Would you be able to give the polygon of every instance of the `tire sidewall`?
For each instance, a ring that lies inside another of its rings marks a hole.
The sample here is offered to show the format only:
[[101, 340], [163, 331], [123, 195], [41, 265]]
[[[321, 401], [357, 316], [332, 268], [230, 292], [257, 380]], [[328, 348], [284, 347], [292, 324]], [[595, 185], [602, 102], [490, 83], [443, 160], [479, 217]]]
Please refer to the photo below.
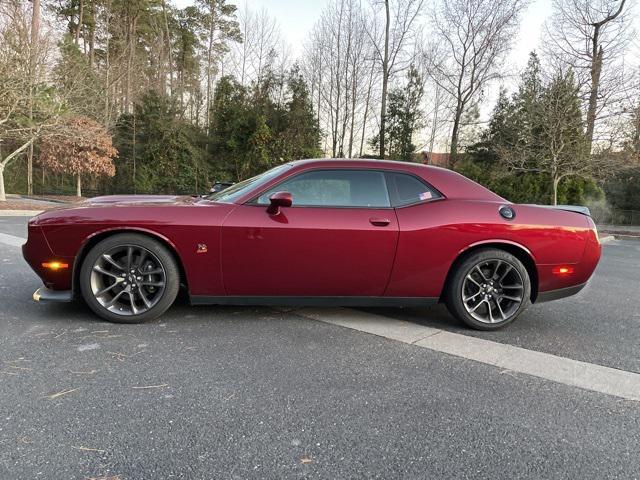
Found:
[[[487, 331], [500, 329], [510, 324], [530, 305], [531, 289], [531, 281], [527, 270], [523, 263], [515, 256], [503, 250], [487, 248], [476, 251], [469, 255], [460, 262], [457, 266], [447, 290], [446, 299], [446, 304], [450, 312], [457, 318], [472, 328]], [[517, 270], [521, 277], [523, 282], [523, 299], [515, 313], [506, 320], [492, 324], [482, 322], [476, 319], [466, 311], [462, 299], [462, 290], [465, 277], [477, 264], [493, 260], [500, 260], [508, 262]]]
[[[85, 302], [94, 312], [102, 318], [111, 322], [133, 324], [148, 321], [156, 318], [166, 311], [174, 302], [178, 292], [180, 273], [176, 262], [173, 256], [166, 247], [156, 240], [145, 235], [124, 233], [111, 236], [101, 241], [92, 248], [83, 260], [79, 277], [80, 291]], [[91, 275], [94, 264], [101, 255], [112, 248], [123, 245], [131, 245], [144, 248], [153, 253], [162, 264], [165, 271], [166, 281], [165, 289], [160, 300], [149, 310], [141, 314], [128, 316], [118, 315], [105, 309], [95, 298], [91, 289]]]

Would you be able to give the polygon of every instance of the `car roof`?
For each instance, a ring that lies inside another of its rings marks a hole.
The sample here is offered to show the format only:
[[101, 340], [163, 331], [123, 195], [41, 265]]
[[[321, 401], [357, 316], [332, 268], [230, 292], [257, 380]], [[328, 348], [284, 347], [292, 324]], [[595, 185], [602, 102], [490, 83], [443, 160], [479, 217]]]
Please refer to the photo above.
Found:
[[401, 171], [412, 173], [422, 178], [442, 193], [449, 198], [467, 199], [491, 201], [506, 202], [503, 198], [479, 184], [452, 170], [440, 167], [426, 165], [418, 163], [390, 160], [372, 159], [354, 159], [326, 158], [324, 159], [307, 159], [288, 162], [297, 170], [303, 170], [307, 168], [337, 168], [365, 168]]

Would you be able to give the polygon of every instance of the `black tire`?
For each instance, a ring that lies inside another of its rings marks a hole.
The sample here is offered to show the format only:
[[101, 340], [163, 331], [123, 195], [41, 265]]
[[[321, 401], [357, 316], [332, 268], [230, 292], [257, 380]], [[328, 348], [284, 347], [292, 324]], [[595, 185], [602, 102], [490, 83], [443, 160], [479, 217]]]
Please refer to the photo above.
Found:
[[[132, 324], [145, 322], [159, 317], [172, 305], [179, 291], [180, 277], [179, 268], [173, 256], [163, 244], [145, 235], [126, 233], [111, 236], [100, 242], [91, 249], [82, 262], [79, 278], [80, 288], [83, 298], [89, 307], [100, 317], [111, 322]], [[122, 250], [125, 256], [114, 262], [105, 262], [106, 255], [113, 259], [111, 252], [118, 252]], [[120, 296], [113, 305], [108, 305], [119, 293]], [[130, 284], [128, 293], [122, 285]], [[109, 293], [99, 294], [106, 289], [112, 289]], [[148, 274], [140, 271], [145, 269], [146, 264]], [[138, 257], [129, 252], [139, 252]], [[97, 284], [102, 281], [107, 282], [101, 285]]]
[[[448, 283], [445, 295], [445, 302], [451, 314], [471, 328], [488, 331], [500, 329], [510, 324], [530, 305], [531, 289], [531, 282], [526, 268], [518, 258], [505, 251], [492, 248], [484, 248], [470, 254], [457, 263]], [[499, 278], [504, 274], [503, 280]], [[514, 300], [519, 297], [519, 301]]]

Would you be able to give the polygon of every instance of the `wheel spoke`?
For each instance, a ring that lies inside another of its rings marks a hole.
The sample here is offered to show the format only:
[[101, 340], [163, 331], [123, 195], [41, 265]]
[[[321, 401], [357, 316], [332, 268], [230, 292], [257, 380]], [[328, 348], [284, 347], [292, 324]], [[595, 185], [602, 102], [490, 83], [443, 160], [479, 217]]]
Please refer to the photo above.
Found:
[[478, 292], [468, 297], [463, 297], [463, 299], [465, 302], [465, 303], [470, 301], [471, 300], [472, 300], [482, 293], [483, 292], [479, 291]]
[[480, 284], [471, 276], [471, 273], [469, 273], [466, 278], [472, 282], [473, 283], [480, 288], [482, 288]]
[[479, 265], [476, 265], [475, 269], [479, 272], [481, 276], [484, 281], [488, 281], [489, 280], [484, 274], [481, 269]]
[[98, 297], [103, 295], [113, 289], [119, 283], [113, 283], [111, 285], [96, 293], [95, 296]]
[[159, 268], [158, 269], [148, 270], [142, 272], [140, 272], [146, 276], [151, 275], [155, 275], [163, 273], [163, 270]]
[[504, 312], [501, 307], [500, 302], [500, 298], [496, 299], [496, 304], [500, 313], [502, 320], [506, 320], [507, 317], [506, 316]]
[[134, 293], [130, 291], [129, 293], [129, 297], [130, 301], [131, 309], [134, 315], [139, 313], [139, 311], [135, 304], [135, 302]]
[[489, 300], [486, 301], [488, 308], [488, 313], [489, 315], [490, 323], [495, 323], [495, 321], [493, 317], [492, 312], [491, 304]]
[[99, 273], [105, 275], [109, 276], [113, 278], [120, 278], [119, 275], [117, 275], [113, 273], [106, 270], [100, 266], [99, 265], [95, 265], [93, 268], [94, 271]]
[[487, 301], [484, 299], [483, 299], [470, 310], [470, 312], [475, 312], [479, 307], [481, 305]]
[[127, 249], [127, 269], [130, 270], [132, 266], [133, 247], [132, 246], [128, 246]]
[[507, 267], [501, 277], [499, 278], [498, 283], [501, 283], [507, 275], [513, 268], [514, 267], [509, 264], [507, 264]]
[[496, 279], [498, 278], [498, 271], [500, 267], [504, 262], [500, 260], [497, 260], [496, 267], [495, 265], [494, 271], [491, 278], [495, 280]]
[[502, 285], [500, 286], [504, 289], [523, 289], [523, 286], [521, 285]]
[[139, 295], [145, 305], [147, 309], [150, 309], [152, 305], [145, 295], [143, 289], [139, 289]]
[[140, 272], [142, 272], [142, 268], [146, 259], [147, 255], [146, 251], [142, 250], [136, 267]]
[[521, 302], [521, 298], [517, 297], [510, 296], [506, 295], [503, 295], [499, 298], [503, 299], [507, 299], [516, 302]]
[[159, 282], [147, 281], [143, 281], [139, 283], [141, 284], [139, 285], [145, 286], [160, 287], [164, 287], [164, 282], [160, 281]]
[[103, 305], [107, 308], [113, 307], [112, 306], [118, 301], [125, 291], [123, 290], [122, 290], [117, 294], [108, 302]]
[[124, 267], [114, 260], [111, 255], [107, 254], [103, 254], [102, 257], [105, 260], [116, 268], [124, 272], [125, 268], [126, 267]]

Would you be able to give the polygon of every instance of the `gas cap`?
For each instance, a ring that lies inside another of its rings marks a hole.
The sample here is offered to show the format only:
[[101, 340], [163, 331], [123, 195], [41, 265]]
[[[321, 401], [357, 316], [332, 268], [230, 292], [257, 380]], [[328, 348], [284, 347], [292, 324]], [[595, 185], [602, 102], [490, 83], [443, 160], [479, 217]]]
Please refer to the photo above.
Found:
[[501, 206], [499, 209], [499, 213], [504, 219], [508, 220], [512, 220], [514, 219], [516, 215], [514, 209], [509, 206]]

